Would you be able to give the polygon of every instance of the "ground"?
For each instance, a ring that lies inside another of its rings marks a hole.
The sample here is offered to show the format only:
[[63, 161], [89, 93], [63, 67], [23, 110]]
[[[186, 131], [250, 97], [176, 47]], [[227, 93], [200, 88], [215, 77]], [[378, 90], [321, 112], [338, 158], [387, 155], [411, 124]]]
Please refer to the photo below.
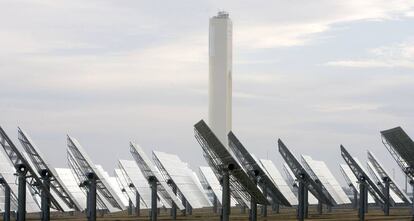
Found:
[[[317, 220], [330, 221], [345, 221], [358, 220], [357, 211], [350, 208], [335, 208], [330, 212], [325, 212], [321, 215], [317, 215], [315, 207], [311, 207], [308, 220], [311, 221]], [[378, 208], [370, 208], [369, 212], [366, 215], [366, 220], [412, 220], [411, 215], [411, 207], [403, 207], [401, 208], [392, 208], [390, 211], [390, 216], [384, 216], [382, 211]], [[177, 220], [190, 220], [211, 221], [220, 220], [219, 215], [213, 213], [211, 208], [206, 208], [202, 209], [197, 209], [193, 210], [193, 214], [191, 215], [184, 216], [178, 213]], [[262, 221], [269, 220], [296, 220], [295, 209], [291, 208], [281, 208], [280, 213], [276, 214], [269, 209], [268, 216], [267, 218], [260, 216], [260, 207], [257, 212], [259, 212], [258, 219]], [[148, 220], [148, 210], [141, 210], [142, 216], [138, 217], [134, 216], [128, 216], [126, 210], [118, 213], [100, 215], [99, 213], [98, 220]], [[60, 220], [71, 221], [86, 220], [85, 214], [81, 213], [73, 214], [68, 214], [56, 213], [51, 216], [51, 220]], [[237, 221], [248, 221], [248, 213], [242, 214], [239, 208], [233, 208], [230, 219]], [[172, 220], [169, 214], [169, 210], [161, 210], [157, 220], [161, 221]], [[39, 215], [29, 214], [26, 220], [39, 220]]]

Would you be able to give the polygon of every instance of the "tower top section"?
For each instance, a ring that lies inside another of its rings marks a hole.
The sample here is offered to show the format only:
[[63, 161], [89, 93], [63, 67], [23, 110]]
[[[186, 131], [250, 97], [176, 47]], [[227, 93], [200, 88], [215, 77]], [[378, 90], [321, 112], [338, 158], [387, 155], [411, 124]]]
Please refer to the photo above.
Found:
[[229, 18], [229, 13], [225, 11], [219, 11], [217, 15], [213, 17], [216, 18]]

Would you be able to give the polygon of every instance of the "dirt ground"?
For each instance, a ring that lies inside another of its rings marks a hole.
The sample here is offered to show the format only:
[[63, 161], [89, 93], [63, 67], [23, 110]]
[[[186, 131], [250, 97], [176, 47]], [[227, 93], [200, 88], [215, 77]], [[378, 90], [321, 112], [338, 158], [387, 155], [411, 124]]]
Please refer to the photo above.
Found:
[[[312, 221], [316, 220], [331, 221], [345, 221], [358, 220], [357, 211], [349, 208], [334, 208], [331, 213], [326, 211], [321, 215], [317, 215], [315, 206], [309, 209], [309, 217], [307, 220]], [[411, 208], [406, 207], [404, 208], [391, 208], [390, 212], [390, 216], [384, 216], [382, 211], [378, 208], [370, 208], [366, 216], [366, 220], [412, 220], [411, 215]], [[180, 213], [177, 214], [177, 220], [185, 220], [216, 221], [220, 220], [219, 214], [214, 214], [211, 208], [205, 208], [201, 209], [197, 209], [193, 210], [193, 214], [184, 216]], [[264, 221], [267, 220], [296, 220], [296, 210], [293, 208], [281, 208], [279, 215], [269, 209], [267, 218], [260, 215], [260, 208], [258, 208], [258, 220]], [[98, 220], [149, 220], [148, 214], [149, 210], [141, 210], [141, 217], [133, 216], [128, 216], [126, 211], [109, 214], [99, 214]], [[86, 220], [86, 217], [84, 213], [69, 214], [54, 213], [50, 216], [52, 220], [72, 221]], [[232, 208], [231, 220], [240, 221], [248, 221], [248, 213], [241, 213], [240, 208]], [[161, 221], [172, 220], [169, 214], [169, 210], [162, 209], [157, 219]], [[39, 214], [28, 214], [27, 220], [39, 220]]]

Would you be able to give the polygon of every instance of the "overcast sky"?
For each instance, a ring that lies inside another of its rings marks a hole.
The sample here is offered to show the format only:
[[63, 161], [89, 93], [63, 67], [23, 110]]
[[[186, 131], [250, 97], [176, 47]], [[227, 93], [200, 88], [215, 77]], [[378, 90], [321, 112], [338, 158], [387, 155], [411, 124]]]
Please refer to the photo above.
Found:
[[111, 174], [118, 159], [131, 159], [128, 142], [135, 141], [149, 153], [154, 149], [177, 154], [194, 169], [201, 165], [206, 165], [201, 148], [194, 138], [193, 125], [201, 119], [207, 117], [208, 49], [208, 20], [220, 10], [228, 11], [234, 24], [233, 71], [233, 130], [246, 147], [258, 157], [272, 159], [280, 170], [282, 161], [277, 149], [277, 139], [281, 138], [297, 157], [304, 154], [326, 162], [340, 182], [344, 183], [337, 163], [343, 163], [338, 145], [342, 144], [353, 154], [365, 162], [367, 149], [372, 150], [391, 173], [394, 167], [397, 180], [402, 181], [400, 170], [381, 142], [379, 131], [400, 125], [414, 137], [414, 1], [371, 0], [259, 1], [127, 1], [77, 0], [63, 1], [47, 0], [19, 1], [1, 0], [0, 5], [0, 125], [17, 141], [17, 126], [23, 127], [54, 167], [67, 167], [66, 152], [66, 133], [77, 138], [96, 164], [102, 164]]

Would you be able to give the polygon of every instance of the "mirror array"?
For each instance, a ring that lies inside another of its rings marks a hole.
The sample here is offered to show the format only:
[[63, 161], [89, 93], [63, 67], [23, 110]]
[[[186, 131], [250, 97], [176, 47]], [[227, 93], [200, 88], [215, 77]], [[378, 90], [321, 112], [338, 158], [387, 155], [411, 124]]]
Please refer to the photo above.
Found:
[[[284, 173], [284, 177], [273, 161], [266, 159], [257, 159], [241, 142], [231, 130], [228, 135], [228, 144], [223, 144], [206, 123], [202, 120], [194, 125], [194, 135], [200, 146], [208, 166], [200, 166], [197, 171], [175, 154], [152, 150], [152, 158], [148, 157], [143, 148], [131, 142], [129, 148], [132, 160], [119, 159], [112, 174], [104, 170], [102, 166], [95, 164], [77, 140], [67, 135], [67, 168], [54, 168], [48, 163], [47, 158], [35, 144], [26, 132], [18, 127], [17, 136], [22, 148], [17, 147], [0, 126], [0, 210], [3, 215], [3, 220], [10, 220], [14, 215], [17, 220], [26, 220], [26, 214], [40, 214], [41, 220], [50, 220], [51, 213], [61, 213], [65, 214], [84, 213], [88, 220], [96, 220], [97, 212], [106, 213], [115, 213], [127, 210], [130, 216], [148, 216], [152, 220], [157, 220], [161, 209], [169, 209], [171, 218], [176, 220], [178, 216], [192, 216], [193, 209], [212, 208], [211, 213], [219, 215], [221, 220], [230, 220], [231, 208], [239, 207], [242, 214], [249, 209], [249, 220], [257, 220], [259, 207], [263, 218], [267, 216], [269, 206], [274, 213], [280, 213], [280, 208], [295, 208], [297, 220], [304, 220], [310, 216], [309, 206], [316, 206], [318, 214], [331, 213], [337, 208], [356, 208], [359, 219], [364, 221], [368, 208], [381, 208], [385, 216], [390, 215], [390, 208], [403, 208], [413, 204], [412, 196], [400, 187], [372, 151], [367, 151], [366, 165], [351, 155], [344, 146], [340, 145], [340, 153], [345, 163], [339, 165], [343, 181], [348, 186], [343, 187], [326, 163], [306, 155], [296, 158], [289, 148], [279, 139], [277, 143], [277, 148], [284, 162], [279, 162]], [[383, 144], [410, 181], [414, 190], [414, 143], [401, 127], [380, 131]], [[140, 210], [146, 210], [149, 214], [143, 214]]]

